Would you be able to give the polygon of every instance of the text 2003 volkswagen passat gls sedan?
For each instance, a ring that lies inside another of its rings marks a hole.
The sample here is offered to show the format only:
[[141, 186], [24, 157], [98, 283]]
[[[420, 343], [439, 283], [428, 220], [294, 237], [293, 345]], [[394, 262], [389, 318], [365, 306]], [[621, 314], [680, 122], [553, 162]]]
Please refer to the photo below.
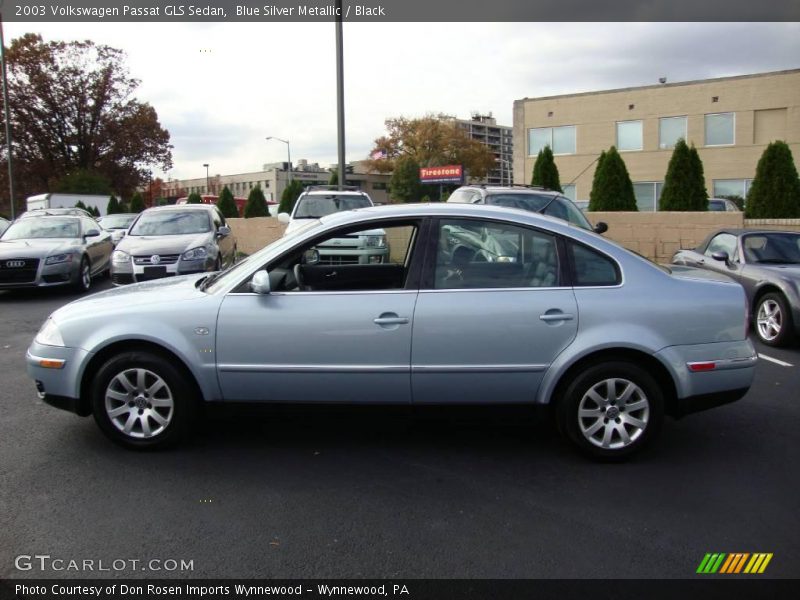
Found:
[[[197, 406], [204, 402], [457, 404], [470, 403], [530, 403], [554, 405], [561, 430], [578, 446], [593, 455], [612, 458], [633, 453], [657, 433], [664, 414], [680, 415], [741, 398], [751, 385], [757, 356], [747, 338], [743, 288], [720, 275], [682, 267], [672, 273], [594, 234], [552, 218], [508, 208], [451, 204], [379, 207], [338, 213], [310, 223], [224, 272], [149, 282], [96, 294], [55, 311], [42, 327], [27, 354], [28, 371], [45, 401], [81, 415], [93, 414], [100, 428], [113, 440], [134, 449], [171, 444], [189, 431]], [[380, 264], [321, 265], [316, 246], [372, 227], [384, 229], [392, 251], [388, 261]]]

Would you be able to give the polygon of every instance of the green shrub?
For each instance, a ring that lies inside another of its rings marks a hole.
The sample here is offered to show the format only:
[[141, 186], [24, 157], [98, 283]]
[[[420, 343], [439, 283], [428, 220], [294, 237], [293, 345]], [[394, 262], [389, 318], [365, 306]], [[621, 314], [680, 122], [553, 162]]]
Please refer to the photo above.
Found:
[[236, 218], [240, 216], [237, 206], [232, 193], [227, 186], [225, 186], [221, 192], [217, 203], [217, 207], [225, 218]]
[[130, 213], [141, 213], [146, 208], [144, 202], [143, 198], [139, 192], [136, 192], [133, 196], [130, 203], [129, 207]]
[[256, 185], [250, 192], [244, 209], [244, 218], [264, 217], [269, 215], [266, 199], [261, 189], [260, 185]]
[[614, 146], [600, 155], [595, 173], [590, 198], [589, 211], [638, 211], [632, 183], [624, 162]]
[[302, 183], [298, 180], [293, 180], [284, 190], [282, 194], [278, 210], [279, 213], [284, 213], [291, 214], [298, 198], [304, 189]]
[[560, 184], [559, 173], [555, 163], [552, 151], [548, 145], [538, 153], [533, 169], [531, 185], [537, 186], [564, 193]]
[[784, 141], [776, 141], [769, 144], [762, 155], [757, 165], [755, 177], [748, 192], [745, 212], [747, 218], [800, 218], [800, 182], [791, 150]]
[[202, 198], [198, 193], [194, 192], [193, 192], [189, 194], [187, 201], [188, 204], [201, 204], [203, 203]]
[[705, 185], [702, 163], [694, 146], [690, 148], [682, 138], [676, 144], [669, 162], [659, 203], [659, 209], [663, 211], [708, 211], [708, 197]]

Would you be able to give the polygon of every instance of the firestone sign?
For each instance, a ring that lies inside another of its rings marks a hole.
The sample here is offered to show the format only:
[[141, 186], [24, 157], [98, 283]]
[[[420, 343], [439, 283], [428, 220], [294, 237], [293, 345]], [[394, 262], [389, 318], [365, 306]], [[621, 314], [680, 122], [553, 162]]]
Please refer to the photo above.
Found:
[[420, 168], [420, 179], [421, 183], [457, 183], [459, 184], [463, 182], [463, 169], [462, 165], [445, 165], [447, 166], [429, 167], [424, 167]]

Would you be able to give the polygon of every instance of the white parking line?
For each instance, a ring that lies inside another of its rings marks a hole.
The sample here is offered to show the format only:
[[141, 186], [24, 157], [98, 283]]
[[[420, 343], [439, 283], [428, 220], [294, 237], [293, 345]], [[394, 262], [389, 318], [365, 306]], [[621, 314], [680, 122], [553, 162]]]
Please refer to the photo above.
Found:
[[784, 367], [792, 367], [793, 365], [789, 363], [783, 361], [766, 355], [761, 353], [758, 353], [759, 358], [769, 361]]

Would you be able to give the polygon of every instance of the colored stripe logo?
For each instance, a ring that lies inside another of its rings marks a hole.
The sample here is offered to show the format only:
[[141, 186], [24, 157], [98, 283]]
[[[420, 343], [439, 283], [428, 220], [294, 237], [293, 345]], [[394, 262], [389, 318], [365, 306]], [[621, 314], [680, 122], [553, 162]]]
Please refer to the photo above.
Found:
[[697, 569], [696, 573], [701, 574], [760, 574], [765, 572], [767, 566], [773, 557], [773, 553], [707, 553], [704, 557]]

